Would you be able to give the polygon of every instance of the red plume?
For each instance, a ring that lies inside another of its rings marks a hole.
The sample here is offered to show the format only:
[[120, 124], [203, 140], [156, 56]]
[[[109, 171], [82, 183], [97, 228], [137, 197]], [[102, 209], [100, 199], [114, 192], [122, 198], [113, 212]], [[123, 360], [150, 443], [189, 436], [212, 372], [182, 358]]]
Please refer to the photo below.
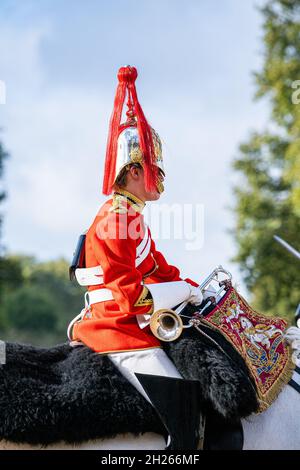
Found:
[[112, 192], [112, 188], [115, 178], [115, 174], [117, 151], [117, 143], [120, 129], [122, 114], [126, 93], [128, 94], [128, 104], [129, 110], [126, 114], [130, 120], [134, 115], [138, 121], [136, 122], [139, 138], [140, 147], [143, 154], [143, 164], [145, 179], [145, 184], [146, 190], [151, 191], [155, 190], [157, 182], [158, 173], [158, 169], [155, 163], [155, 154], [151, 128], [146, 119], [137, 97], [135, 82], [138, 74], [136, 68], [128, 66], [119, 68], [118, 77], [119, 82], [116, 93], [113, 110], [110, 121], [106, 152], [105, 166], [102, 193], [108, 195]]

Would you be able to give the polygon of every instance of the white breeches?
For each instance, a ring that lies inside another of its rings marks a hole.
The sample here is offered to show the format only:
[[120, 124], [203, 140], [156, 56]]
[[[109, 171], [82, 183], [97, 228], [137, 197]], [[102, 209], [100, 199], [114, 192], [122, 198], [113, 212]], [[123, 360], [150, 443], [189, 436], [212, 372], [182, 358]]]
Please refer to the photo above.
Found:
[[183, 378], [180, 374], [173, 363], [161, 348], [154, 348], [146, 350], [110, 353], [108, 356], [119, 370], [138, 391], [151, 403], [149, 398], [134, 374], [135, 373], [142, 373], [146, 374], [177, 378]]

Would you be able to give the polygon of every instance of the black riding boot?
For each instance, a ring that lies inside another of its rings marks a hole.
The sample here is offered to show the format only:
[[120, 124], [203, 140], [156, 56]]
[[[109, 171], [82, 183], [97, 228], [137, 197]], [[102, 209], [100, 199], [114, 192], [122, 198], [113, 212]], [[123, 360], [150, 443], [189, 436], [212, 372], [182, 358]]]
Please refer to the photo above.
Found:
[[171, 441], [167, 448], [169, 450], [196, 450], [202, 447], [203, 435], [203, 418], [201, 412], [201, 403], [200, 386], [198, 381], [189, 380], [137, 373], [135, 375], [143, 387], [166, 429], [170, 437]]
[[203, 445], [204, 450], [242, 450], [243, 446], [243, 428], [240, 420], [232, 421], [225, 420], [220, 414], [215, 411], [211, 410], [206, 413], [205, 431], [204, 446]]

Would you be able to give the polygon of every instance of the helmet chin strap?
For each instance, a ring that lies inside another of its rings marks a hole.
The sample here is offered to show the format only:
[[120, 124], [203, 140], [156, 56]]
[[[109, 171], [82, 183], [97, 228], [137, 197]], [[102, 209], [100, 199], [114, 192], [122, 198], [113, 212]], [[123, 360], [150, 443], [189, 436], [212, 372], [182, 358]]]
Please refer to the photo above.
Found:
[[163, 181], [165, 176], [163, 173], [163, 179], [162, 176], [162, 171], [159, 175], [157, 185], [157, 189], [160, 194], [164, 191], [164, 186]]
[[164, 186], [162, 182], [158, 182], [157, 187], [158, 192], [161, 194], [164, 190]]

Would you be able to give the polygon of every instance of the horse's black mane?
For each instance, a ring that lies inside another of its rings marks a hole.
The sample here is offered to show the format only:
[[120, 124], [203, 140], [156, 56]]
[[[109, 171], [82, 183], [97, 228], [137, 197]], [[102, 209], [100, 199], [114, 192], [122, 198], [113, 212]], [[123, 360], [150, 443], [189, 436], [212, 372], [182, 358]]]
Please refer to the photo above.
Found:
[[[113, 437], [118, 434], [130, 432], [137, 434], [148, 432], [164, 433], [163, 428], [152, 407], [120, 373], [106, 356], [95, 353], [85, 346], [71, 348], [68, 343], [47, 349], [13, 343], [6, 343], [6, 364], [0, 367], [0, 438], [21, 442], [48, 444], [62, 440], [74, 443], [89, 439]], [[230, 345], [217, 333], [209, 331], [219, 341], [232, 359], [223, 354], [216, 346], [203, 337], [193, 328], [186, 331], [176, 342], [163, 344], [164, 349], [184, 377], [190, 379], [198, 379], [201, 385], [202, 398], [205, 407], [212, 407], [224, 417], [232, 420], [246, 416], [257, 410], [258, 404], [253, 385], [247, 377], [247, 367]]]

